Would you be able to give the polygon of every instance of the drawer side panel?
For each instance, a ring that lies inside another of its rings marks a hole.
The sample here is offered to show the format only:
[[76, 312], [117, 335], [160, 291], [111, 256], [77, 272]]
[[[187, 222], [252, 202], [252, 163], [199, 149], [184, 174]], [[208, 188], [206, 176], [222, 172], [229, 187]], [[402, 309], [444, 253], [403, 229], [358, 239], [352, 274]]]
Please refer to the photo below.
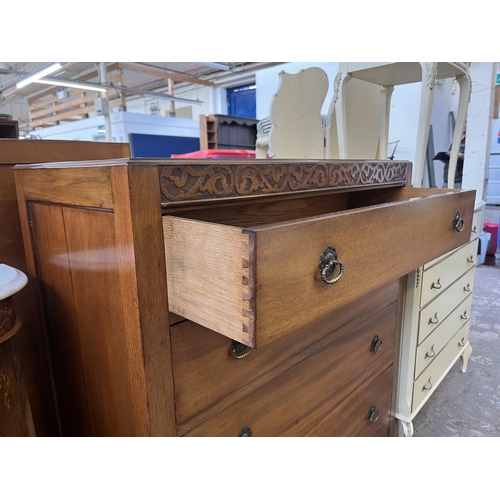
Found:
[[254, 306], [255, 282], [253, 247], [253, 233], [232, 227], [169, 216], [164, 216], [163, 221], [168, 287], [168, 302], [170, 311], [254, 348], [255, 344]]

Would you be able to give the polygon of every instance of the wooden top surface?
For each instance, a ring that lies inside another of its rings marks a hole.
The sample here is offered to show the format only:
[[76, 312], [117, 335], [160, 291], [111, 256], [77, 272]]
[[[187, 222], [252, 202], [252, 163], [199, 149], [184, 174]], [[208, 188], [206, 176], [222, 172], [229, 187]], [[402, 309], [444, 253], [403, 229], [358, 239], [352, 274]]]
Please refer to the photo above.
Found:
[[9, 139], [0, 139], [0, 165], [28, 164], [32, 164], [40, 162], [58, 162], [69, 159], [90, 160], [94, 158], [107, 158], [120, 157], [131, 154], [128, 143], [95, 142], [89, 141], [56, 140]]
[[259, 159], [251, 158], [247, 159], [227, 158], [213, 158], [209, 159], [189, 158], [164, 158], [160, 157], [142, 158], [130, 158], [121, 158], [101, 160], [63, 161], [32, 163], [26, 163], [15, 165], [14, 169], [78, 168], [87, 167], [133, 166], [160, 166], [165, 165], [181, 167], [186, 167], [216, 165], [229, 166], [233, 168], [256, 165], [264, 166], [279, 165], [295, 165], [299, 164], [314, 165], [337, 165], [348, 166], [365, 164], [372, 166], [380, 165], [387, 166], [391, 165], [406, 168], [411, 165], [411, 161], [399, 160], [395, 161], [385, 160], [347, 159], [343, 160], [321, 159]]

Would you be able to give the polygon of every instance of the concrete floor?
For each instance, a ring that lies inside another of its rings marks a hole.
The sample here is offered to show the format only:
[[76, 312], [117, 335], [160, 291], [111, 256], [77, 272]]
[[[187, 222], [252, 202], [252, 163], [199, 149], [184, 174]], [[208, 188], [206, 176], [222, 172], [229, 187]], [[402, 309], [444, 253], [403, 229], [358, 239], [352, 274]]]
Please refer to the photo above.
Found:
[[[466, 373], [460, 373], [461, 359], [458, 360], [414, 420], [414, 437], [500, 437], [500, 249], [495, 255], [486, 256], [485, 264], [476, 268], [472, 305], [469, 339], [473, 352]], [[498, 223], [500, 218], [500, 207], [487, 206], [485, 220]]]

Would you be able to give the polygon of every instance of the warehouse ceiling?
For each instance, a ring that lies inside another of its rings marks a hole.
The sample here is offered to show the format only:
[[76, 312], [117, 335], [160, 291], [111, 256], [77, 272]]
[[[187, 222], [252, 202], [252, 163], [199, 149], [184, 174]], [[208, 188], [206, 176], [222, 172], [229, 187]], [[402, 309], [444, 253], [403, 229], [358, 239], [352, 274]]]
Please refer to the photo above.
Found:
[[215, 86], [222, 80], [235, 75], [252, 74], [257, 70], [283, 63], [263, 62], [111, 62], [106, 63], [106, 76], [102, 80], [100, 74], [100, 63], [90, 62], [61, 62], [62, 68], [41, 79], [51, 81], [51, 85], [35, 82], [31, 83], [21, 88], [17, 88], [16, 83], [25, 78], [50, 65], [50, 62], [0, 62], [0, 113], [13, 115], [12, 118], [20, 120], [20, 124], [28, 124], [30, 119], [28, 109], [28, 104], [60, 89], [73, 88], [72, 84], [104, 84], [108, 89], [119, 93], [123, 98], [136, 97], [150, 93], [159, 94], [166, 98], [197, 86]]

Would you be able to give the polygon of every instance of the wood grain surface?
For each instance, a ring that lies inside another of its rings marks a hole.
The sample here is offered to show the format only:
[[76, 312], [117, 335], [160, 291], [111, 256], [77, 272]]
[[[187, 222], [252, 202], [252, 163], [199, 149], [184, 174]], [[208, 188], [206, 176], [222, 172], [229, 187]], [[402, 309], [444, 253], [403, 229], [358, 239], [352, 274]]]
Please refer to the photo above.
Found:
[[[184, 434], [200, 423], [245, 397], [250, 393], [298, 363], [314, 351], [311, 346], [327, 336], [333, 339], [339, 336], [348, 329], [355, 329], [364, 319], [362, 311], [379, 312], [398, 299], [398, 282], [392, 282], [333, 313], [314, 320], [307, 327], [291, 333], [285, 337], [261, 349], [252, 350], [246, 358], [236, 359], [230, 355], [231, 341], [217, 333], [187, 320], [171, 328], [177, 420], [179, 434]], [[320, 348], [322, 344], [316, 344], [316, 349]]]
[[[51, 380], [50, 367], [43, 330], [43, 315], [39, 305], [39, 297], [34, 272], [30, 273], [27, 261], [31, 258], [31, 236], [27, 227], [24, 235], [29, 239], [25, 241], [27, 254], [24, 250], [21, 224], [27, 224], [27, 220], [19, 216], [26, 211], [24, 200], [18, 203], [13, 166], [19, 164], [54, 161], [84, 160], [104, 158], [122, 158], [130, 155], [129, 145], [124, 143], [97, 143], [85, 141], [35, 140], [0, 139], [0, 219], [2, 223], [2, 230], [0, 234], [0, 253], [2, 262], [21, 270], [28, 275], [29, 280], [27, 286], [14, 297], [17, 312], [22, 319], [22, 326], [17, 340], [36, 429], [38, 436], [56, 436], [60, 433]], [[54, 191], [65, 190], [61, 186]], [[99, 195], [97, 203], [103, 203]], [[25, 200], [22, 194], [20, 199]]]
[[[401, 188], [397, 196], [403, 196], [403, 200], [393, 201], [393, 191], [388, 191], [389, 202], [369, 207], [285, 222], [279, 222], [246, 229], [165, 215], [163, 219], [166, 244], [167, 275], [170, 307], [173, 312], [252, 347], [261, 347], [307, 324], [314, 318], [321, 316], [362, 296], [385, 283], [399, 278], [431, 259], [463, 244], [468, 240], [467, 232], [456, 232], [452, 227], [455, 212], [459, 208], [467, 228], [472, 223], [474, 192], [456, 192], [416, 198], [413, 188]], [[320, 255], [329, 245], [334, 247], [346, 271], [334, 286], [323, 283], [318, 266]], [[256, 331], [245, 331], [252, 326], [243, 320], [247, 313], [254, 322]], [[247, 267], [253, 261], [255, 282], [251, 282]]]
[[[187, 433], [188, 436], [238, 436], [242, 429], [250, 428], [254, 436], [295, 436], [303, 434], [303, 428], [309, 428], [308, 419], [316, 420], [316, 411], [322, 411], [326, 402], [333, 406], [339, 404], [364, 382], [392, 365], [394, 360], [394, 345], [396, 334], [396, 314], [398, 304], [395, 302], [371, 317], [371, 311], [362, 310], [358, 312], [365, 317], [365, 321], [353, 329], [347, 326], [342, 329], [342, 335], [327, 336], [306, 349], [308, 355], [301, 361], [224, 410]], [[374, 334], [384, 339], [383, 348], [376, 354], [370, 349]], [[391, 398], [392, 380], [384, 389]]]

